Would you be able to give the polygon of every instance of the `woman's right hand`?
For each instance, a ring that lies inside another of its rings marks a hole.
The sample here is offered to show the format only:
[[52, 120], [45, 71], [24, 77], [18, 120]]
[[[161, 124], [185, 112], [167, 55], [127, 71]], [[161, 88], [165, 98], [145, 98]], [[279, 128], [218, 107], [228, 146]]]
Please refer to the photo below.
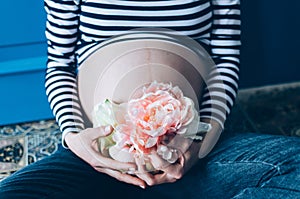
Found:
[[[68, 133], [65, 138], [65, 141], [69, 149], [80, 158], [89, 164], [96, 170], [100, 172], [104, 173], [120, 181], [139, 186], [143, 188], [146, 186], [145, 182], [139, 178], [125, 173], [128, 172], [134, 172], [137, 168], [136, 164], [132, 163], [123, 163], [104, 156], [98, 151], [97, 141], [99, 137], [104, 137], [108, 135], [112, 132], [112, 126], [102, 126], [95, 128], [89, 128], [84, 130], [79, 133]], [[120, 171], [126, 171], [123, 173]]]

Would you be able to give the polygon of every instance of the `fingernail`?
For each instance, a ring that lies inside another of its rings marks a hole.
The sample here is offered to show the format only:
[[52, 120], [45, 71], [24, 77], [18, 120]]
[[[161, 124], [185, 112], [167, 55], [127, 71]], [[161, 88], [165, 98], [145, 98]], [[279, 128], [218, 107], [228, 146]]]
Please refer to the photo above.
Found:
[[138, 185], [143, 189], [145, 189], [145, 186], [143, 185]]
[[127, 174], [132, 175], [136, 174], [135, 173], [134, 171], [128, 171]]
[[136, 170], [135, 168], [129, 168], [128, 172], [126, 173], [131, 174], [135, 174]]
[[111, 130], [111, 126], [106, 126], [105, 128], [105, 132], [110, 132]]
[[129, 168], [129, 171], [135, 171], [137, 169], [133, 168]]

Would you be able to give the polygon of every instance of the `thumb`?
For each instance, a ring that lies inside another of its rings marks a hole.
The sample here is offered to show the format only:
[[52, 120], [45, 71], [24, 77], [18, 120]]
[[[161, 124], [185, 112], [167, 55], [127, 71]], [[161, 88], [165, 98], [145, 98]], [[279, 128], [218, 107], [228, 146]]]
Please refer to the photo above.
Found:
[[88, 134], [88, 136], [92, 139], [96, 139], [100, 137], [104, 137], [109, 135], [111, 134], [113, 130], [112, 126], [108, 125], [106, 126], [101, 126], [94, 128], [92, 128]]

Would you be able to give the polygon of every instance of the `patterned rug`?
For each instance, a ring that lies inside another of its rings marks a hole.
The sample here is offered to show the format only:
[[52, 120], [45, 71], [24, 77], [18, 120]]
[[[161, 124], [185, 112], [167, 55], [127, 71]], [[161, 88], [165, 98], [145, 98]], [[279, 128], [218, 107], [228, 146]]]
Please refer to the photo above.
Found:
[[0, 180], [8, 175], [21, 168], [27, 165], [53, 153], [58, 149], [58, 147], [61, 143], [61, 134], [54, 120], [49, 120], [47, 121], [40, 121], [36, 122], [4, 126], [0, 128]]

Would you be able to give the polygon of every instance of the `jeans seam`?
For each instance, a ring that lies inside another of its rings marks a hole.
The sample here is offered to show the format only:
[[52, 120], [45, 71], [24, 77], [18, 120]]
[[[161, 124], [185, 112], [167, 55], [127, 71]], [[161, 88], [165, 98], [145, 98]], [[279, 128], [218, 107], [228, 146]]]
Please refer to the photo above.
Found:
[[274, 165], [274, 164], [263, 161], [228, 161], [224, 162], [225, 161], [221, 162], [217, 162], [209, 163], [209, 165], [214, 164], [250, 164], [259, 164], [266, 165], [270, 167], [271, 167], [271, 169], [270, 171], [266, 173], [266, 175], [270, 174], [271, 171], [275, 171], [276, 172], [268, 177], [264, 178], [266, 176], [264, 175], [262, 176], [258, 182], [256, 186], [257, 187], [264, 187], [265, 184], [273, 177], [277, 175], [282, 175], [282, 173], [280, 167], [282, 165]]
[[280, 166], [282, 165], [274, 165], [274, 164], [263, 161], [224, 161], [226, 162], [222, 161], [222, 162], [219, 161], [217, 162], [208, 163], [208, 165], [217, 164], [237, 164], [235, 163], [241, 164], [245, 163], [260, 164], [269, 166], [276, 170], [280, 176], [282, 174], [281, 171]]

